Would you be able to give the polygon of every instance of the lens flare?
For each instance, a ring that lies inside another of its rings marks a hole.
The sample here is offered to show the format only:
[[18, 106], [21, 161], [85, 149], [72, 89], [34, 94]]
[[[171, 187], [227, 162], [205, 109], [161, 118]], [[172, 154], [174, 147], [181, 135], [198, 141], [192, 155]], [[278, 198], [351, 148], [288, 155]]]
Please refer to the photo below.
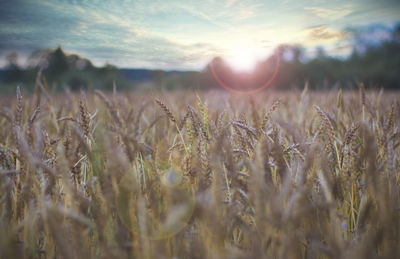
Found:
[[278, 73], [280, 65], [280, 54], [276, 52], [275, 56], [276, 58], [276, 62], [274, 71], [270, 78], [262, 85], [259, 87], [254, 89], [246, 90], [242, 90], [236, 89], [230, 86], [221, 79], [216, 70], [214, 66], [214, 61], [210, 63], [210, 69], [213, 76], [216, 81], [219, 85], [227, 90], [237, 94], [253, 94], [258, 92], [268, 87], [272, 82], [275, 78]]
[[147, 179], [146, 187], [140, 183], [143, 179], [139, 180], [137, 175], [131, 172], [126, 173], [119, 183], [118, 188], [119, 192], [116, 196], [116, 206], [119, 218], [123, 224], [135, 234], [151, 239], [156, 240], [164, 239], [173, 236], [182, 230], [188, 223], [193, 213], [195, 204], [194, 192], [189, 183], [185, 180], [182, 172], [178, 168], [170, 167], [162, 171], [161, 174], [152, 179]]

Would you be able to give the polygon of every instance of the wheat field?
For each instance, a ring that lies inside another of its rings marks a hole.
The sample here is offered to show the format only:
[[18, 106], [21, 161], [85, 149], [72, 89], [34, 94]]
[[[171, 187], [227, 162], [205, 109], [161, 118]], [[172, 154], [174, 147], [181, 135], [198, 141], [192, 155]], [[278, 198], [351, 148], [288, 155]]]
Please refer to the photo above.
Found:
[[286, 92], [264, 91], [253, 96], [235, 95], [220, 91], [198, 92], [151, 93], [131, 92], [125, 93], [92, 91], [77, 93], [51, 94], [40, 82], [31, 96], [18, 88], [14, 96], [1, 96], [0, 127], [0, 258], [353, 258], [400, 258], [400, 150], [399, 125], [400, 111], [400, 93], [367, 91], [362, 84], [357, 90], [317, 92], [307, 90]]

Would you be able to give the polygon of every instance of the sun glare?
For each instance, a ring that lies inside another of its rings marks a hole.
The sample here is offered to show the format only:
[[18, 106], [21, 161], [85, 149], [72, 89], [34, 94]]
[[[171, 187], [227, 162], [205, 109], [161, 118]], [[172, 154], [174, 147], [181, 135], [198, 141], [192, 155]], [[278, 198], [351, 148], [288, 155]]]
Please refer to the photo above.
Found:
[[242, 48], [232, 51], [232, 52], [227, 59], [228, 64], [236, 71], [239, 72], [249, 72], [253, 70], [257, 61], [257, 57], [254, 51], [253, 52], [251, 48]]

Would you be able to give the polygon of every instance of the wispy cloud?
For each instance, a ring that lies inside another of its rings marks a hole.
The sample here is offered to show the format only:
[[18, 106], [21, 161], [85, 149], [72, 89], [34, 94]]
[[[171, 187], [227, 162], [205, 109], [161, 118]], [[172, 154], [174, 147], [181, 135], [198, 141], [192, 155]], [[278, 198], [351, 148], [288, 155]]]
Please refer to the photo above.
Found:
[[314, 7], [305, 7], [304, 9], [308, 11], [312, 14], [320, 18], [326, 19], [329, 20], [334, 20], [342, 18], [354, 12], [354, 8], [351, 4], [347, 4], [349, 5], [342, 6], [339, 8], [334, 8]]
[[346, 33], [342, 31], [332, 29], [325, 25], [317, 25], [319, 26], [314, 26], [310, 28], [306, 29], [308, 37], [313, 40], [326, 40], [339, 39], [343, 37]]
[[255, 4], [248, 6], [244, 6], [241, 8], [240, 9], [237, 14], [238, 19], [244, 20], [245, 19], [256, 17], [259, 13], [259, 9], [264, 5], [262, 4]]
[[225, 7], [229, 7], [236, 3], [237, 2], [239, 1], [237, 0], [226, 0], [225, 3]]

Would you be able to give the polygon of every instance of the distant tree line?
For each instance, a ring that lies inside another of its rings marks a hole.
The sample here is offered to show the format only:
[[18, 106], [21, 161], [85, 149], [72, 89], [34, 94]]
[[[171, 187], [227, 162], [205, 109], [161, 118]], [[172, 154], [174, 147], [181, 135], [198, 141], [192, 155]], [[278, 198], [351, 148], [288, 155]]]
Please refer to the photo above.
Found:
[[[270, 86], [277, 89], [302, 88], [306, 82], [311, 88], [320, 89], [335, 87], [349, 88], [362, 82], [368, 87], [374, 88], [400, 89], [400, 23], [395, 28], [388, 40], [383, 41], [379, 44], [372, 45], [364, 41], [360, 38], [355, 40], [358, 45], [353, 47], [352, 54], [347, 58], [343, 59], [331, 57], [326, 54], [323, 48], [319, 48], [315, 57], [307, 61], [302, 61], [304, 56], [304, 48], [299, 45], [282, 45], [277, 47], [275, 54], [280, 56], [280, 65], [278, 74]], [[259, 63], [251, 74], [247, 73], [236, 73], [220, 58], [215, 58], [212, 62], [221, 79], [233, 88], [257, 88], [270, 78], [277, 61], [275, 55]], [[208, 65], [203, 73], [205, 74], [204, 78], [208, 79], [207, 85], [213, 87], [217, 85], [211, 73], [210, 65]], [[291, 59], [285, 59], [284, 56], [291, 56]]]
[[48, 83], [49, 87], [61, 90], [66, 87], [73, 91], [90, 88], [96, 88], [108, 90], [112, 89], [114, 81], [118, 81], [120, 89], [129, 87], [129, 83], [119, 68], [108, 64], [102, 67], [95, 67], [90, 60], [81, 57], [75, 54], [66, 54], [61, 47], [54, 49], [39, 50], [32, 53], [28, 59], [28, 64], [27, 68], [23, 69], [19, 67], [17, 61], [18, 57], [18, 53], [10, 53], [7, 57], [8, 64], [0, 76], [4, 85], [25, 84], [25, 89], [29, 90], [33, 88], [34, 83], [39, 70], [42, 70], [42, 75]]
[[[95, 67], [91, 61], [74, 54], [67, 54], [59, 47], [53, 50], [41, 50], [33, 52], [29, 58], [27, 68], [23, 69], [18, 64], [18, 53], [9, 53], [6, 58], [8, 63], [4, 70], [0, 71], [1, 91], [9, 87], [15, 88], [15, 84], [24, 84], [26, 90], [32, 89], [38, 70], [42, 68], [42, 72], [50, 87], [57, 90], [61, 90], [66, 87], [72, 90], [96, 88], [106, 90], [112, 90], [113, 82], [117, 82], [118, 90], [129, 90], [134, 89], [141, 85], [146, 88], [171, 90], [176, 89], [210, 89], [220, 87], [211, 70], [211, 65], [223, 82], [233, 88], [242, 89], [250, 89], [257, 88], [265, 83], [274, 74], [274, 69], [277, 64], [277, 55], [279, 55], [280, 63], [279, 70], [270, 87], [278, 89], [289, 89], [303, 86], [307, 82], [312, 89], [321, 89], [339, 86], [343, 88], [351, 87], [362, 81], [368, 87], [383, 87], [389, 89], [400, 89], [400, 24], [395, 27], [389, 39], [377, 44], [373, 45], [356, 38], [358, 46], [353, 46], [353, 53], [347, 58], [343, 59], [332, 57], [326, 54], [323, 48], [319, 48], [316, 56], [304, 62], [304, 48], [299, 45], [281, 45], [277, 47], [273, 56], [257, 64], [253, 72], [235, 72], [221, 57], [216, 57], [201, 71], [172, 71], [137, 69], [120, 69], [112, 65], [106, 65], [102, 67]], [[289, 52], [291, 59], [285, 58]]]

